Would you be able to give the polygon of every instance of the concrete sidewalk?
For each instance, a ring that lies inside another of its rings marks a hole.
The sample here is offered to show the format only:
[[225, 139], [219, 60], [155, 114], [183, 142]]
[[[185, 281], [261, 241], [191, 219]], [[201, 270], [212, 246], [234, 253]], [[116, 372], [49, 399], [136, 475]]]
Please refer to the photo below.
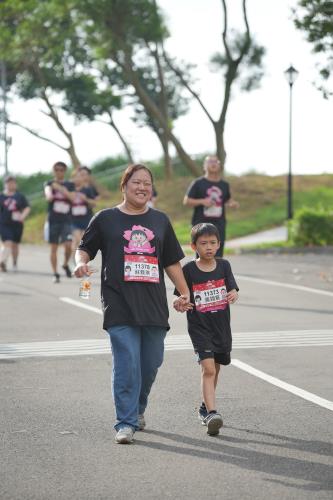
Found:
[[287, 241], [287, 227], [281, 226], [276, 228], [264, 231], [261, 231], [253, 234], [238, 238], [226, 241], [225, 248], [230, 249], [235, 249], [240, 248], [246, 246], [254, 245], [258, 245], [264, 243], [274, 243], [283, 241]]

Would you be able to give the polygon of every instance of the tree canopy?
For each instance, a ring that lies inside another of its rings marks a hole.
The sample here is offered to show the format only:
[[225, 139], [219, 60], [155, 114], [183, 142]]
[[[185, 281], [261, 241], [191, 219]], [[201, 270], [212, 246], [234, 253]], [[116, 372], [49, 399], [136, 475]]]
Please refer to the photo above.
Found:
[[329, 80], [332, 74], [333, 68], [333, 2], [325, 0], [299, 0], [297, 7], [293, 9], [294, 21], [296, 28], [302, 31], [305, 35], [308, 42], [312, 44], [313, 51], [318, 57], [318, 69], [321, 79], [316, 85], [322, 92], [325, 98], [333, 94], [333, 89], [329, 87]]

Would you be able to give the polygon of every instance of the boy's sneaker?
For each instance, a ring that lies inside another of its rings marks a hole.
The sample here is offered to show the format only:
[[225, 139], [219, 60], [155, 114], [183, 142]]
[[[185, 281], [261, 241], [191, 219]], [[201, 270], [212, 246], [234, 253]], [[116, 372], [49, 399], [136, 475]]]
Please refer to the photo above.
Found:
[[68, 265], [63, 265], [62, 268], [64, 269], [65, 273], [68, 278], [72, 278], [72, 273]]
[[6, 264], [4, 262], [0, 262], [0, 271], [3, 272], [7, 272]]
[[207, 408], [206, 407], [204, 403], [202, 403], [198, 411], [198, 417], [201, 422], [202, 422], [202, 425], [206, 425], [205, 420], [208, 414]]
[[121, 444], [129, 444], [133, 442], [134, 431], [132, 427], [128, 426], [125, 426], [118, 430], [116, 435], [115, 438], [116, 443]]
[[222, 417], [221, 415], [215, 412], [209, 412], [207, 416], [204, 421], [207, 426], [207, 434], [211, 435], [211, 436], [220, 434], [219, 433], [219, 429], [223, 426], [223, 422]]
[[60, 283], [60, 275], [58, 273], [54, 273], [53, 278], [53, 283]]
[[139, 431], [143, 431], [146, 425], [146, 420], [145, 422], [144, 414], [139, 414], [138, 417], [138, 423]]

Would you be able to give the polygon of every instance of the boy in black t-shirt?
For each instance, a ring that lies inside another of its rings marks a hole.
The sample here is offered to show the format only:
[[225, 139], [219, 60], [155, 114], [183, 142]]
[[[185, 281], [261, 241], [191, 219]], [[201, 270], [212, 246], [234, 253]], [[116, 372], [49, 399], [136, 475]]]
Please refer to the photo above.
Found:
[[[215, 392], [221, 365], [230, 365], [230, 355], [232, 344], [229, 304], [234, 303], [238, 298], [238, 288], [229, 264], [227, 260], [215, 257], [220, 245], [219, 231], [212, 223], [200, 223], [193, 227], [191, 233], [191, 247], [200, 256], [194, 261], [187, 263], [183, 268], [184, 275], [191, 294], [191, 302], [194, 307], [184, 307], [181, 299], [175, 299], [174, 304], [175, 309], [181, 312], [187, 311], [188, 330], [198, 361], [201, 366], [201, 384], [203, 401], [199, 411], [199, 417], [203, 424], [207, 426], [207, 434], [216, 436], [223, 424], [222, 417], [216, 410]], [[179, 295], [176, 289], [174, 294]]]

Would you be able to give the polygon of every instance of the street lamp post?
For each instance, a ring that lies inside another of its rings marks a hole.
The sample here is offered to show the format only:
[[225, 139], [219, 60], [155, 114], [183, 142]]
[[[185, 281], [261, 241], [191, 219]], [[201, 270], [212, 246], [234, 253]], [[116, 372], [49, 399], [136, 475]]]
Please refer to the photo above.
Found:
[[292, 190], [292, 93], [293, 85], [297, 78], [299, 72], [291, 65], [284, 73], [288, 82], [290, 91], [289, 96], [289, 165], [287, 187], [287, 219], [289, 220], [293, 218]]

